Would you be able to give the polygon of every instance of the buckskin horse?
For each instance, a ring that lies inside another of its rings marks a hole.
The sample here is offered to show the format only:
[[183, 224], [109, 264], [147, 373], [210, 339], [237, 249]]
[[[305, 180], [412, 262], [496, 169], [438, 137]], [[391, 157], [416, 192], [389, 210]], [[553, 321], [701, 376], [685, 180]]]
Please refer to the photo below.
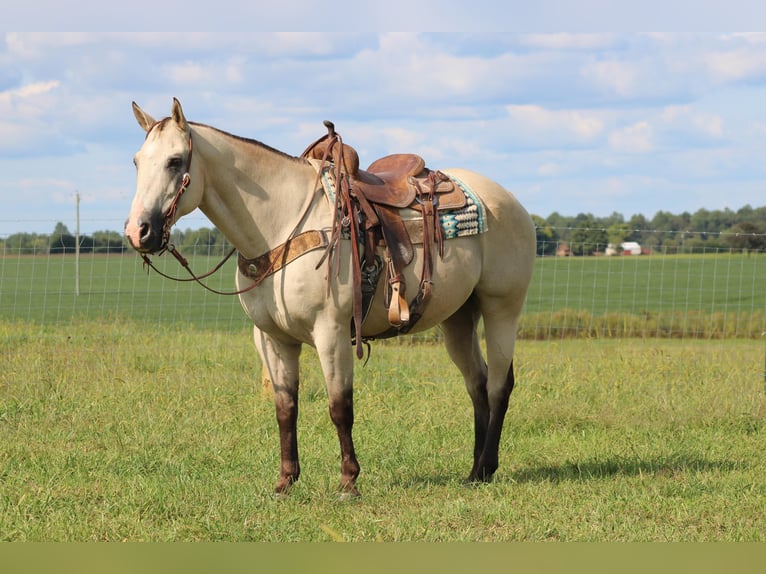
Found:
[[[326, 121], [328, 132], [299, 156], [291, 156], [259, 142], [186, 120], [180, 104], [174, 97], [170, 116], [157, 122], [133, 102], [134, 115], [147, 136], [134, 158], [138, 184], [124, 231], [131, 245], [150, 263], [148, 256], [170, 251], [182, 264], [186, 262], [169, 241], [171, 227], [180, 218], [198, 207], [238, 251], [236, 287], [242, 307], [254, 324], [254, 343], [272, 383], [280, 440], [281, 462], [276, 492], [285, 495], [300, 476], [297, 433], [300, 349], [304, 343], [316, 348], [326, 384], [330, 417], [337, 430], [341, 456], [340, 496], [358, 496], [356, 483], [360, 470], [352, 438], [354, 361], [363, 355], [361, 342], [440, 326], [448, 354], [463, 376], [474, 410], [474, 450], [469, 482], [490, 482], [498, 466], [498, 453], [503, 425], [514, 383], [513, 358], [518, 325], [535, 260], [535, 230], [529, 214], [509, 191], [482, 175], [463, 169], [429, 170], [418, 155], [392, 154], [361, 171], [356, 153]], [[483, 357], [476, 325], [483, 317], [487, 357]]]

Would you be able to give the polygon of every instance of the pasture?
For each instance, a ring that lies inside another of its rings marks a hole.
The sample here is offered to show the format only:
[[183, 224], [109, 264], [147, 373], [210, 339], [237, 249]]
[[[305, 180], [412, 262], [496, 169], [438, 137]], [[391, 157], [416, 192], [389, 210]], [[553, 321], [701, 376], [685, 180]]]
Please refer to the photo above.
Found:
[[44, 326], [9, 320], [0, 323], [0, 434], [0, 539], [7, 541], [320, 541], [337, 540], [360, 541], [764, 541], [766, 395], [763, 380], [763, 341], [754, 340], [582, 339], [518, 342], [517, 379], [501, 448], [501, 466], [492, 485], [467, 486], [463, 481], [471, 465], [472, 409], [461, 380], [440, 346], [431, 344], [375, 343], [368, 366], [358, 365], [356, 439], [363, 470], [359, 482], [362, 499], [342, 503], [335, 495], [339, 452], [315, 353], [306, 349], [302, 359], [301, 415], [298, 422], [304, 475], [286, 500], [272, 496], [279, 458], [274, 408], [258, 382], [259, 365], [245, 331], [209, 330], [176, 321], [148, 323], [123, 319], [84, 320]]
[[[438, 343], [438, 330], [413, 338], [374, 343], [368, 366], [357, 363], [355, 435], [362, 468], [360, 501], [340, 502], [336, 496], [338, 445], [315, 352], [304, 350], [299, 427], [303, 475], [287, 500], [272, 496], [279, 460], [277, 427], [271, 398], [259, 385], [260, 366], [250, 340], [249, 327], [236, 298], [211, 295], [195, 284], [177, 284], [143, 272], [135, 254], [82, 257], [80, 295], [74, 295], [74, 258], [66, 256], [0, 256], [0, 541], [190, 541], [194, 540], [261, 541], [486, 541], [764, 541], [766, 387], [764, 383], [764, 323], [766, 268], [764, 256], [723, 253], [717, 255], [538, 259], [517, 346], [517, 379], [501, 448], [500, 468], [492, 485], [464, 485], [471, 461], [473, 413], [461, 379]], [[190, 256], [194, 269], [203, 272], [218, 262], [218, 255]], [[226, 290], [232, 286], [233, 261], [210, 284]], [[171, 274], [183, 274], [168, 256], [155, 260]]]
[[[657, 255], [638, 257], [616, 257], [538, 258], [520, 329], [520, 338], [602, 337], [745, 338], [760, 339], [766, 326], [766, 255], [723, 252], [691, 255]], [[175, 283], [142, 269], [142, 261], [133, 252], [122, 255], [83, 254], [80, 266], [80, 296], [75, 295], [75, 260], [73, 256], [48, 256], [6, 255], [0, 257], [0, 320], [29, 321], [41, 324], [65, 324], [73, 320], [126, 318], [152, 325], [179, 324], [226, 331], [246, 331], [250, 329], [237, 298], [214, 295], [193, 283]], [[201, 247], [199, 253], [184, 252], [196, 273], [213, 268], [225, 253], [209, 253]], [[231, 260], [207, 282], [219, 291], [232, 289], [236, 262]], [[153, 260], [160, 269], [173, 276], [185, 278], [185, 273], [169, 254]]]

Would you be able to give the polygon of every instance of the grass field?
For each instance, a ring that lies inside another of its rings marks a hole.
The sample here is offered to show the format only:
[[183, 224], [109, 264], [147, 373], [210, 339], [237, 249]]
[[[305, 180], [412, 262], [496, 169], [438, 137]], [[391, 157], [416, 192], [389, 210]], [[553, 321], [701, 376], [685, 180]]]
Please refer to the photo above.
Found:
[[256, 381], [260, 369], [247, 334], [169, 323], [93, 320], [43, 327], [5, 320], [0, 325], [0, 525], [0, 539], [8, 541], [192, 541], [455, 540], [662, 541], [765, 541], [766, 407], [762, 340], [596, 340], [520, 341], [517, 350], [517, 380], [501, 452], [501, 466], [494, 483], [471, 488], [462, 482], [470, 467], [472, 410], [460, 379], [440, 346], [375, 344], [369, 364], [358, 368], [356, 441], [362, 467], [360, 500], [342, 503], [334, 496], [339, 467], [337, 443], [315, 354], [307, 349], [302, 359], [301, 415], [299, 426], [303, 475], [287, 500], [272, 497], [278, 467], [278, 442], [273, 406]]
[[[142, 260], [133, 252], [122, 255], [83, 254], [80, 265], [80, 295], [75, 294], [75, 281], [76, 269], [74, 256], [0, 257], [0, 319], [29, 321], [44, 324], [65, 324], [73, 320], [101, 319], [107, 317], [135, 320], [150, 324], [192, 324], [202, 327], [232, 330], [246, 328], [247, 322], [237, 298], [212, 294], [193, 282], [181, 283], [170, 281], [144, 269]], [[219, 272], [206, 281], [217, 290], [233, 290], [236, 258], [232, 258]], [[155, 264], [172, 277], [189, 277], [170, 255], [155, 259]], [[209, 270], [222, 259], [218, 256], [190, 256], [191, 265], [199, 273]]]
[[[628, 257], [538, 258], [521, 328], [521, 337], [539, 339], [566, 336], [592, 337], [635, 336], [711, 338], [760, 338], [766, 327], [766, 254], [713, 254]], [[74, 319], [124, 318], [152, 324], [192, 324], [199, 327], [237, 331], [249, 328], [236, 297], [215, 296], [193, 283], [175, 283], [142, 269], [142, 262], [133, 252], [122, 255], [84, 255], [80, 267], [80, 296], [75, 296], [75, 259], [71, 256], [0, 257], [0, 319], [30, 321], [45, 324], [65, 324]], [[209, 280], [213, 288], [232, 290], [235, 265], [233, 260]], [[196, 272], [207, 271], [220, 261], [218, 256], [188, 257]], [[156, 263], [171, 275], [183, 277], [185, 273], [170, 255], [155, 259]]]

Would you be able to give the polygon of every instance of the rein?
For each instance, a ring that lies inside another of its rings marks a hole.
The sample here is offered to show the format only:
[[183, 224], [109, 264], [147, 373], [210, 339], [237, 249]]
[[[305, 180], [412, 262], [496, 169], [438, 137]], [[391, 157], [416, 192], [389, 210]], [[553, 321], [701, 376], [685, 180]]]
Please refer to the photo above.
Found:
[[194, 281], [210, 292], [220, 295], [238, 295], [248, 291], [256, 287], [264, 280], [268, 273], [264, 274], [260, 279], [249, 286], [240, 290], [232, 292], [226, 292], [217, 290], [202, 282], [202, 279], [208, 278], [214, 274], [229, 260], [236, 250], [233, 247], [218, 264], [208, 272], [198, 276], [191, 269], [186, 258], [181, 254], [173, 244], [168, 244], [165, 250], [171, 253], [174, 257], [191, 276], [187, 278], [182, 278], [171, 276], [158, 269], [146, 254], [141, 255], [144, 262], [144, 266], [150, 268], [163, 277], [178, 282], [189, 282]]

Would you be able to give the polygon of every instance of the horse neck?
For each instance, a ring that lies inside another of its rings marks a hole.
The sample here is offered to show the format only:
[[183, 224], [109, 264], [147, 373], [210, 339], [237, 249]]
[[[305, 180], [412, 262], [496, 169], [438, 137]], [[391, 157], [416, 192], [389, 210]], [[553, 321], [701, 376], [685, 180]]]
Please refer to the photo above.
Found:
[[241, 139], [205, 126], [194, 126], [199, 144], [195, 141], [195, 157], [199, 157], [203, 163], [205, 191], [199, 208], [218, 228], [235, 248], [246, 257], [255, 257], [283, 243], [299, 223], [303, 222], [302, 228], [315, 228], [323, 226], [321, 220], [330, 212], [322, 201], [314, 206], [319, 195], [314, 193], [317, 172], [308, 162], [287, 155], [254, 141]]

